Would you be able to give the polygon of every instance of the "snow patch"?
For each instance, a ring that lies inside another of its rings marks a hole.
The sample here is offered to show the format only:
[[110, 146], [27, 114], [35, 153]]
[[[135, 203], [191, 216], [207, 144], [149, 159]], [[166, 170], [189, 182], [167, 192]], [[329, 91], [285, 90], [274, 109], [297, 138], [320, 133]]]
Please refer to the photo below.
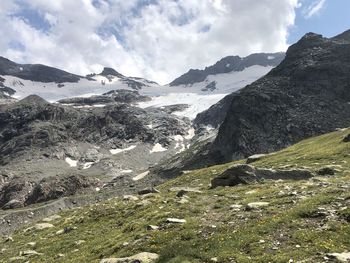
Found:
[[173, 136], [173, 139], [178, 142], [181, 141], [185, 140], [184, 139], [182, 135], [177, 135]]
[[91, 168], [91, 166], [95, 163], [93, 162], [87, 162], [83, 164], [83, 168], [81, 169], [85, 170]]
[[[182, 142], [181, 147], [176, 153], [177, 154], [182, 152], [186, 150], [186, 147], [184, 143], [183, 144]], [[176, 150], [180, 145], [179, 144], [177, 148], [175, 147]]]
[[184, 138], [187, 140], [188, 140], [192, 139], [195, 135], [195, 130], [196, 129], [192, 128], [188, 131], [188, 136], [187, 134]]
[[132, 178], [133, 181], [137, 181], [142, 179], [147, 176], [150, 172], [151, 171], [147, 171], [145, 172], [144, 172]]
[[118, 173], [122, 174], [128, 174], [133, 172], [133, 170], [123, 170]]
[[136, 148], [136, 145], [134, 145], [127, 148], [121, 149], [112, 149], [111, 148], [110, 153], [113, 155], [124, 152], [132, 150]]
[[[73, 108], [81, 109], [82, 108], [102, 108], [106, 106], [107, 105], [101, 104], [96, 104], [94, 105], [85, 105], [77, 106], [73, 106]], [[63, 104], [67, 106], [73, 105], [71, 104]]]
[[267, 57], [268, 60], [272, 60], [276, 58], [275, 57], [270, 55], [270, 56]]
[[74, 160], [68, 157], [65, 158], [66, 163], [68, 163], [70, 167], [77, 167], [78, 161], [76, 160]]
[[162, 146], [162, 145], [158, 143], [154, 145], [152, 149], [151, 151], [150, 149], [150, 153], [163, 152], [168, 150]]

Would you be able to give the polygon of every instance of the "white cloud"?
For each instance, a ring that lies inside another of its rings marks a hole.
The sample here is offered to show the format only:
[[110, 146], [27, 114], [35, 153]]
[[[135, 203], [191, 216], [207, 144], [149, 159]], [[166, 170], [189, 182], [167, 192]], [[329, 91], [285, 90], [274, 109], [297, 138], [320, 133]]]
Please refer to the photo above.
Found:
[[[227, 55], [247, 55], [253, 52], [285, 50], [288, 28], [294, 24], [295, 10], [298, 6], [298, 0], [131, 0], [126, 1], [120, 0], [58, 0], [54, 1], [38, 0], [17, 0], [20, 4], [16, 6], [11, 0], [0, 0], [0, 33], [8, 38], [0, 40], [0, 53], [19, 62], [42, 63], [58, 67], [75, 73], [84, 74], [100, 70], [104, 66], [114, 67], [123, 74], [141, 76], [164, 83], [168, 82], [191, 68], [201, 68], [210, 64]], [[30, 24], [30, 20], [8, 15], [22, 8], [30, 8], [37, 11], [50, 26], [50, 30], [40, 30]], [[25, 50], [18, 50], [9, 44], [14, 41], [24, 45]]]
[[315, 1], [303, 11], [304, 16], [307, 20], [308, 19], [320, 13], [320, 12], [323, 8], [326, 2], [326, 0], [317, 0]]

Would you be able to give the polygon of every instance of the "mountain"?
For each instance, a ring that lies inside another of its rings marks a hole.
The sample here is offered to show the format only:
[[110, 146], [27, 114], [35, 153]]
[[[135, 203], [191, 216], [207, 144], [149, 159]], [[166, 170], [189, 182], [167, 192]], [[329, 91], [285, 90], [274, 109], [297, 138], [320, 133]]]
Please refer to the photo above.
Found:
[[[230, 91], [241, 88], [245, 83], [250, 83], [272, 68], [260, 66], [253, 71], [231, 72], [219, 74], [226, 89], [208, 90], [197, 89], [201, 83], [191, 89], [179, 87], [161, 86], [154, 82], [145, 79], [125, 76], [112, 68], [104, 68], [101, 73], [82, 77], [57, 69], [41, 65], [25, 65], [17, 64], [3, 58], [0, 82], [3, 96], [0, 101], [0, 163], [1, 167], [0, 180], [0, 207], [15, 208], [62, 197], [95, 190], [95, 188], [111, 187], [111, 192], [118, 193], [126, 192], [159, 182], [159, 177], [147, 176], [154, 165], [188, 149], [195, 134], [191, 122], [187, 117], [195, 118], [196, 114], [218, 101]], [[15, 101], [12, 97], [20, 99]]]
[[[253, 66], [274, 67], [278, 65], [283, 59], [285, 54], [283, 53], [256, 53], [242, 58], [238, 56], [229, 56], [222, 59], [215, 63], [214, 65], [207, 67], [203, 70], [194, 69], [190, 69], [188, 72], [177, 78], [168, 85], [172, 86], [187, 85], [192, 85], [196, 83], [205, 81], [210, 75], [215, 75], [241, 71]], [[210, 89], [209, 85], [207, 88]]]
[[32, 94], [38, 95], [49, 101], [55, 101], [72, 97], [98, 95], [108, 92], [112, 90], [121, 89], [138, 90], [148, 88], [159, 87], [158, 83], [141, 78], [131, 77], [127, 77], [121, 74], [114, 69], [105, 67], [100, 74], [91, 74], [85, 77], [80, 76], [55, 68], [37, 64], [18, 64], [0, 56], [0, 96], [11, 96], [18, 99], [21, 99]]
[[[210, 155], [214, 162], [224, 162], [258, 153], [266, 153], [280, 149], [308, 137], [332, 131], [338, 128], [348, 127], [350, 123], [350, 84], [350, 50], [349, 31], [332, 38], [326, 38], [313, 33], [308, 33], [299, 41], [288, 49], [285, 59], [275, 68], [265, 76], [248, 86], [236, 92], [198, 116], [196, 121], [197, 125], [209, 123], [209, 119], [218, 119], [222, 121], [218, 134], [210, 149]], [[216, 109], [224, 107], [224, 112]]]
[[38, 82], [48, 83], [49, 82], [61, 83], [68, 82], [77, 82], [84, 77], [69, 73], [65, 71], [39, 64], [18, 64], [7, 59], [3, 57], [0, 57], [0, 75], [6, 76], [5, 75], [17, 77], [24, 80], [28, 80]]
[[[284, 55], [283, 53], [267, 54], [254, 54], [245, 58], [233, 57], [228, 57], [221, 60], [213, 66], [208, 67], [203, 71], [206, 76], [203, 81], [194, 83], [190, 85], [181, 85], [173, 86], [167, 85], [163, 86], [153, 81], [136, 77], [128, 77], [124, 75], [112, 68], [105, 67], [99, 74], [93, 73], [83, 77], [50, 67], [42, 65], [26, 65], [18, 64], [7, 59], [1, 57], [0, 70], [0, 96], [3, 100], [10, 99], [10, 96], [18, 99], [22, 99], [28, 95], [35, 94], [51, 102], [79, 97], [87, 98], [94, 96], [91, 100], [110, 101], [110, 99], [96, 97], [114, 90], [132, 90], [137, 91], [144, 96], [152, 98], [147, 101], [139, 101], [134, 103], [143, 108], [170, 106], [174, 104], [188, 104], [187, 108], [178, 113], [191, 119], [195, 118], [197, 114], [207, 109], [212, 105], [221, 100], [226, 95], [247, 85], [269, 72], [275, 66], [280, 62]], [[100, 103], [101, 106], [106, 103]]]

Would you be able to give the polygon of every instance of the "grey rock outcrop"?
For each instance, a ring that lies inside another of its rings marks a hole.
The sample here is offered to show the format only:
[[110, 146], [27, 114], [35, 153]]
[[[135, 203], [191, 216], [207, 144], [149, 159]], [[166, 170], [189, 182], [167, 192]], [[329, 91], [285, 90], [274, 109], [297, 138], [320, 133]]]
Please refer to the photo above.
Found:
[[120, 89], [121, 90], [113, 90], [108, 92], [101, 95], [97, 95], [89, 97], [82, 97], [63, 99], [58, 101], [59, 103], [64, 104], [72, 104], [78, 106], [82, 106], [86, 105], [89, 106], [98, 104], [101, 105], [112, 103], [134, 103], [139, 102], [148, 101], [151, 99], [150, 97], [141, 95], [136, 91]]
[[283, 170], [262, 169], [256, 168], [250, 165], [244, 164], [239, 164], [233, 166], [225, 171], [221, 174], [214, 178], [211, 182], [211, 187], [214, 188], [220, 186], [235, 186], [241, 184], [250, 184], [262, 182], [262, 181], [267, 179], [274, 180], [280, 180], [278, 179], [287, 180], [303, 180], [312, 178], [313, 174], [308, 170], [299, 169]]

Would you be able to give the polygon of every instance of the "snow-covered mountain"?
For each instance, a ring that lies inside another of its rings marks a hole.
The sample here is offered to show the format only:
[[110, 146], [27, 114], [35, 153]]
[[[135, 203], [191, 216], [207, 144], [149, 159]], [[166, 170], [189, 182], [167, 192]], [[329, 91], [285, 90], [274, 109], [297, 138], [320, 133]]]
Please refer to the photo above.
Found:
[[174, 113], [194, 119], [198, 113], [207, 109], [227, 95], [253, 82], [267, 73], [281, 62], [284, 57], [284, 53], [259, 53], [243, 58], [232, 56], [221, 59], [217, 63], [202, 70], [192, 70], [176, 79], [169, 84], [163, 86], [153, 81], [135, 77], [127, 77], [111, 68], [104, 68], [101, 73], [84, 76], [75, 75], [65, 71], [43, 65], [18, 64], [0, 56], [0, 94], [20, 99], [32, 94], [38, 95], [51, 102], [74, 97], [88, 97], [105, 93], [114, 90], [138, 90], [141, 95], [150, 96], [151, 100], [138, 103], [140, 108], [155, 107], [160, 107], [177, 104], [186, 104], [190, 105], [184, 111]]
[[238, 56], [230, 56], [222, 59], [213, 65], [205, 68], [204, 70], [193, 69], [176, 79], [159, 91], [159, 94], [150, 101], [140, 103], [140, 107], [147, 107], [151, 106], [160, 107], [176, 103], [182, 103], [190, 105], [186, 110], [178, 113], [178, 114], [186, 116], [192, 119], [199, 113], [207, 109], [212, 105], [219, 101], [227, 95], [248, 85], [265, 75], [273, 68], [277, 66], [284, 58], [285, 53], [260, 53], [258, 54], [253, 54], [247, 57], [242, 58]]

